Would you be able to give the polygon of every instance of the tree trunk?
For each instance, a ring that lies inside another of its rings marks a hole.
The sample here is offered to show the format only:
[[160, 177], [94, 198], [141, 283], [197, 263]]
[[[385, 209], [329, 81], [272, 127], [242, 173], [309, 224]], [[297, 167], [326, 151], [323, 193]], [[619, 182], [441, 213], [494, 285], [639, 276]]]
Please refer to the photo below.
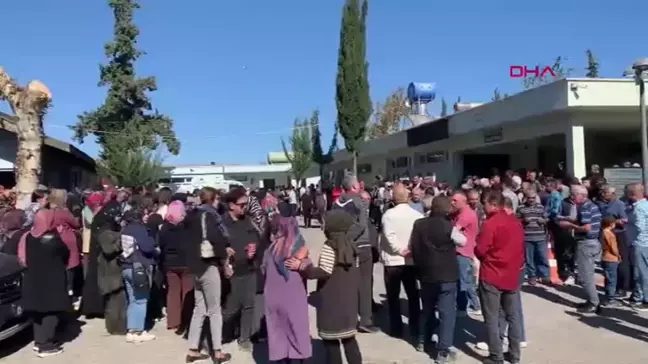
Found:
[[30, 203], [31, 195], [37, 187], [40, 180], [42, 167], [41, 162], [41, 151], [43, 143], [43, 118], [51, 100], [51, 94], [45, 85], [38, 81], [32, 81], [25, 87], [19, 86], [0, 66], [0, 100], [6, 100], [18, 119], [16, 124], [17, 144], [17, 153], [14, 165], [17, 195], [16, 208], [24, 208]]
[[352, 161], [353, 165], [352, 167], [354, 176], [358, 177], [358, 154], [355, 150], [352, 154]]

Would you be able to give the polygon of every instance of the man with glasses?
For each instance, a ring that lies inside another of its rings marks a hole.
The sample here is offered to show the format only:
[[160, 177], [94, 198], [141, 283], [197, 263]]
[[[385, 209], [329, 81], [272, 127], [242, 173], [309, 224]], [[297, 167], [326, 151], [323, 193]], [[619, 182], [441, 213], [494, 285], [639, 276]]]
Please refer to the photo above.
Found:
[[[255, 264], [256, 250], [261, 238], [258, 231], [247, 214], [249, 199], [244, 188], [236, 188], [227, 193], [224, 200], [228, 210], [223, 219], [228, 235], [229, 247], [234, 251], [230, 261], [233, 271], [233, 275], [229, 280], [229, 291], [225, 298], [223, 312], [224, 332], [231, 333], [238, 323], [240, 335], [238, 341], [240, 349], [251, 352], [252, 348], [251, 340], [254, 329], [254, 309], [257, 281], [256, 271], [259, 265]], [[234, 318], [240, 315], [240, 322], [234, 322]]]

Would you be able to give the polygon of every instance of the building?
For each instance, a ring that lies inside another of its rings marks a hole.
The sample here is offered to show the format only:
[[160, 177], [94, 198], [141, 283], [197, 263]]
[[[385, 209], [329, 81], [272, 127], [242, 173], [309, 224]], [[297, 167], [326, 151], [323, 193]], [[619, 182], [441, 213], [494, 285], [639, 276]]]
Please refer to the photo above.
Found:
[[[629, 161], [634, 162], [641, 161], [639, 99], [637, 86], [632, 79], [564, 79], [488, 103], [460, 106], [455, 114], [425, 123], [380, 139], [367, 141], [360, 148], [358, 165], [359, 177], [371, 182], [376, 174], [390, 179], [418, 175], [436, 175], [438, 179], [457, 184], [465, 175], [489, 176], [493, 167], [501, 171], [508, 169], [535, 168], [554, 174], [560, 163], [571, 176], [581, 177], [586, 175], [590, 165], [597, 164], [604, 167]], [[326, 170], [339, 178], [344, 170], [351, 169], [351, 155], [343, 149], [335, 154], [333, 163]]]
[[[70, 144], [45, 136], [42, 152], [42, 170], [41, 183], [51, 187], [68, 189], [89, 187], [96, 182], [96, 168], [94, 159]], [[15, 185], [14, 166], [17, 151], [16, 118], [0, 112], [0, 185], [11, 187]]]
[[[290, 171], [291, 167], [284, 153], [269, 153], [267, 157], [268, 164], [246, 165], [211, 164], [207, 165], [183, 165], [173, 166], [170, 172], [170, 176], [159, 182], [164, 185], [181, 186], [185, 189], [191, 189], [209, 186], [223, 188], [239, 183], [248, 188], [262, 188], [273, 189], [277, 187], [290, 185], [297, 186], [297, 181], [293, 179]], [[317, 184], [320, 179], [316, 168], [311, 168], [305, 180], [306, 185]]]

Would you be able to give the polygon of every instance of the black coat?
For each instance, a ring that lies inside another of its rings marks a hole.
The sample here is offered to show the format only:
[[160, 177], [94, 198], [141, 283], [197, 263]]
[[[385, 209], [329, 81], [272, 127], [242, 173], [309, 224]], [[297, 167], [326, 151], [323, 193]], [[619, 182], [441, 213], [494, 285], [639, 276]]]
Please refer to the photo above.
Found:
[[419, 219], [414, 222], [413, 228], [410, 239], [411, 252], [413, 261], [418, 270], [420, 282], [431, 283], [435, 283], [440, 282], [445, 283], [458, 281], [459, 277], [458, 273], [459, 271], [458, 262], [456, 258], [456, 246], [451, 237], [453, 226], [452, 222], [445, 216], [432, 215], [425, 218]]
[[164, 222], [159, 232], [158, 239], [159, 246], [161, 250], [160, 265], [164, 267], [164, 269], [175, 268], [187, 268], [187, 248], [190, 235], [184, 221], [176, 225], [169, 222]]
[[22, 290], [23, 308], [28, 311], [37, 312], [59, 312], [71, 310], [71, 300], [67, 288], [67, 264], [70, 254], [67, 247], [56, 233], [48, 233], [38, 238], [28, 235], [26, 239], [25, 256], [27, 268], [24, 274]]
[[85, 316], [96, 317], [100, 317], [104, 315], [104, 298], [99, 286], [98, 262], [101, 251], [100, 244], [98, 238], [101, 232], [106, 230], [117, 231], [121, 230], [117, 221], [121, 212], [119, 203], [113, 200], [106, 204], [94, 217], [91, 227], [91, 232], [90, 249], [86, 274], [83, 289], [82, 306], [81, 311]]

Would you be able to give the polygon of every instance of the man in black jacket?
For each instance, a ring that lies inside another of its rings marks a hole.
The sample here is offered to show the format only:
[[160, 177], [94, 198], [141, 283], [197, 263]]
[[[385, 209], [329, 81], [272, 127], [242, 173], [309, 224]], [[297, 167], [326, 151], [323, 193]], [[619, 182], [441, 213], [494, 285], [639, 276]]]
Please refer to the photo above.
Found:
[[355, 223], [349, 230], [349, 235], [354, 242], [358, 252], [360, 278], [359, 293], [359, 313], [360, 319], [358, 330], [367, 333], [373, 333], [380, 330], [373, 323], [373, 314], [372, 310], [373, 294], [373, 275], [374, 253], [376, 242], [372, 242], [370, 238], [369, 223], [369, 203], [364, 200], [361, 195], [360, 185], [356, 176], [352, 175], [347, 175], [344, 179], [342, 185], [344, 192], [336, 202], [332, 206], [333, 209], [342, 209], [355, 217]]
[[[223, 314], [224, 322], [227, 332], [239, 323], [240, 331], [238, 342], [241, 349], [245, 351], [252, 351], [251, 339], [254, 332], [254, 311], [255, 297], [257, 290], [257, 278], [258, 262], [255, 258], [257, 253], [257, 249], [261, 240], [260, 233], [247, 215], [249, 199], [244, 189], [234, 189], [225, 195], [225, 203], [229, 212], [223, 217], [223, 223], [228, 232], [229, 247], [233, 250], [233, 255], [230, 260], [234, 274], [228, 281], [229, 289], [225, 297]], [[232, 320], [240, 314], [240, 322], [236, 323]]]
[[[453, 226], [449, 216], [451, 209], [450, 198], [445, 196], [436, 196], [432, 202], [430, 216], [415, 221], [411, 236], [411, 253], [414, 264], [418, 271], [421, 284], [423, 335], [418, 338], [417, 350], [423, 351], [438, 326], [439, 330], [436, 364], [444, 364], [452, 361], [454, 354], [450, 349], [453, 344], [456, 316], [456, 302], [459, 274], [458, 262], [456, 258], [456, 246], [462, 246], [466, 244], [466, 239], [459, 229]], [[439, 314], [438, 321], [435, 312], [435, 307]]]

